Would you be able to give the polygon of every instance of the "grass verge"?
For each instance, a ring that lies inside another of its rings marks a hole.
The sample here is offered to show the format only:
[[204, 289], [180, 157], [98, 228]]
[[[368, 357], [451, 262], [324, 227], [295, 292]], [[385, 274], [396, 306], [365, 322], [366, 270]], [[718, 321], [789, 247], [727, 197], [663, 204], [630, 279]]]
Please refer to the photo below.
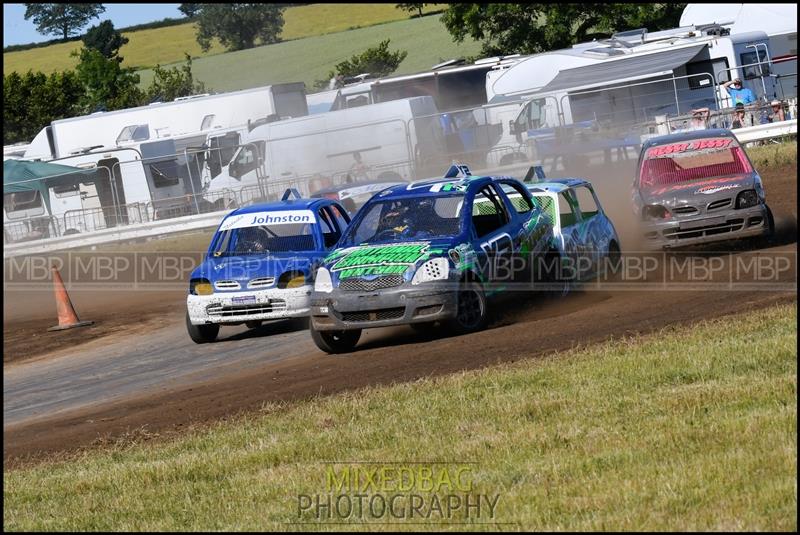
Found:
[[[310, 528], [298, 524], [298, 494], [326, 494], [326, 461], [368, 461], [380, 467], [392, 462], [470, 462], [472, 491], [500, 496], [492, 520], [512, 529], [543, 530], [796, 530], [796, 481], [797, 329], [796, 303], [699, 324], [686, 330], [667, 329], [652, 336], [622, 339], [545, 358], [384, 388], [375, 388], [286, 406], [268, 406], [260, 413], [193, 432], [178, 439], [148, 442], [145, 429], [131, 435], [131, 440], [74, 459], [4, 472], [4, 527], [9, 530], [243, 530]], [[370, 529], [398, 529], [398, 524], [371, 524]], [[352, 524], [327, 524], [326, 529], [355, 529]], [[460, 513], [451, 522], [465, 521]]]
[[746, 149], [747, 153], [756, 169], [759, 170], [772, 167], [776, 168], [784, 166], [797, 164], [797, 138], [779, 143], [770, 143], [765, 145], [750, 147]]

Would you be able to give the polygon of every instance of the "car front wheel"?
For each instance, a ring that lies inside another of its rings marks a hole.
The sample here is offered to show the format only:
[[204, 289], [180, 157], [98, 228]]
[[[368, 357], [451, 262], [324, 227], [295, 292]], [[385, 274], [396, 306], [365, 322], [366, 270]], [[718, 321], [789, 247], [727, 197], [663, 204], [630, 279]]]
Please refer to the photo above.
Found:
[[487, 303], [485, 294], [481, 285], [474, 281], [467, 281], [462, 284], [458, 291], [457, 302], [457, 312], [455, 317], [449, 322], [452, 330], [460, 334], [477, 331], [482, 329], [486, 326], [488, 319]]
[[213, 342], [216, 340], [220, 327], [218, 324], [194, 325], [191, 323], [189, 315], [187, 310], [186, 321], [187, 330], [191, 339], [198, 344]]
[[310, 329], [312, 338], [318, 348], [330, 354], [334, 354], [350, 352], [354, 349], [360, 338], [362, 330], [361, 329], [344, 331], [317, 331], [311, 324]]

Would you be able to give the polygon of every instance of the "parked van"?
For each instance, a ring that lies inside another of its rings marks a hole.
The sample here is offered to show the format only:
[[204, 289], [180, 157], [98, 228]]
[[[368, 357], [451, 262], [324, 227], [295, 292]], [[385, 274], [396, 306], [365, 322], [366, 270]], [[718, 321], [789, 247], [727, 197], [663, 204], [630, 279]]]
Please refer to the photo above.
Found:
[[229, 164], [205, 189], [207, 198], [218, 199], [221, 191], [238, 189], [267, 181], [276, 192], [283, 191], [290, 181], [308, 195], [306, 184], [315, 174], [344, 182], [349, 174], [351, 180], [379, 178], [389, 176], [401, 179], [413, 178], [429, 162], [433, 163], [443, 152], [444, 140], [433, 97], [425, 96], [404, 99], [317, 114], [304, 117], [265, 124], [252, 130]]

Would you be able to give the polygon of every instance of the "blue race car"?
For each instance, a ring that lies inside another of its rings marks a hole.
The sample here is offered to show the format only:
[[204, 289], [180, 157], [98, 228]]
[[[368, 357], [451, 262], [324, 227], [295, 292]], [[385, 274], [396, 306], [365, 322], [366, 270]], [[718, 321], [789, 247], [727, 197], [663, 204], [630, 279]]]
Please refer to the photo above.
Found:
[[445, 323], [449, 331], [470, 332], [484, 327], [487, 321], [487, 296], [522, 281], [528, 289], [537, 275], [524, 261], [557, 252], [551, 217], [535, 205], [524, 184], [510, 177], [472, 177], [464, 166], [453, 166], [443, 178], [394, 186], [377, 193], [361, 208], [334, 251], [325, 258], [316, 275], [311, 314], [311, 335], [318, 347], [329, 354], [350, 351], [358, 342], [362, 329], [407, 324], [426, 330], [438, 322]]
[[554, 230], [562, 260], [562, 279], [569, 281], [585, 280], [607, 272], [612, 273], [619, 268], [621, 260], [620, 240], [612, 222], [603, 209], [591, 184], [586, 179], [570, 178], [527, 184], [529, 191], [544, 210], [549, 213], [554, 222]]
[[[349, 224], [350, 218], [340, 203], [327, 199], [301, 199], [296, 190], [287, 190], [281, 201], [249, 206], [235, 210], [224, 218], [213, 237], [205, 259], [191, 274], [187, 304], [186, 325], [191, 339], [198, 344], [216, 340], [221, 325], [235, 325], [244, 323], [251, 328], [257, 328], [262, 321], [305, 316], [309, 314], [314, 271], [324, 256], [328, 254]], [[296, 198], [289, 200], [292, 192]]]

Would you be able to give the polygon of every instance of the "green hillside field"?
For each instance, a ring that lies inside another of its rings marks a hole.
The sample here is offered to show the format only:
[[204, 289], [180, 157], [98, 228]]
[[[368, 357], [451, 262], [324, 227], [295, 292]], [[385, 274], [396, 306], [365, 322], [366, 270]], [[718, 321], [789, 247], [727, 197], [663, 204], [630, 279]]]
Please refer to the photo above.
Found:
[[[480, 42], [466, 39], [461, 45], [455, 43], [440, 21], [440, 15], [399, 21], [349, 31], [311, 37], [240, 51], [200, 58], [194, 61], [192, 67], [195, 78], [204, 82], [208, 90], [219, 92], [256, 87], [275, 83], [301, 81], [306, 82], [307, 92], [312, 92], [313, 81], [326, 77], [336, 64], [369, 47], [375, 46], [387, 38], [391, 38], [390, 51], [406, 50], [408, 55], [395, 74], [406, 74], [426, 70], [440, 61], [463, 56], [477, 55], [480, 49]], [[140, 71], [142, 85], [148, 85], [152, 77], [152, 70]]]
[[[395, 4], [312, 4], [287, 8], [284, 14], [285, 23], [281, 37], [285, 41], [300, 39], [395, 21], [409, 19], [409, 13], [395, 8]], [[216, 42], [208, 52], [203, 52], [196, 40], [196, 28], [192, 22], [180, 25], [122, 33], [130, 40], [120, 51], [126, 67], [149, 68], [157, 64], [166, 64], [184, 60], [184, 53], [189, 53], [193, 58], [223, 54], [226, 50]], [[30, 69], [47, 73], [74, 68], [78, 60], [70, 56], [71, 52], [80, 48], [82, 43], [77, 41], [52, 45], [45, 47], [3, 54], [3, 68], [5, 76], [13, 71], [26, 72]], [[429, 4], [422, 11], [428, 13], [442, 9], [443, 5]]]

